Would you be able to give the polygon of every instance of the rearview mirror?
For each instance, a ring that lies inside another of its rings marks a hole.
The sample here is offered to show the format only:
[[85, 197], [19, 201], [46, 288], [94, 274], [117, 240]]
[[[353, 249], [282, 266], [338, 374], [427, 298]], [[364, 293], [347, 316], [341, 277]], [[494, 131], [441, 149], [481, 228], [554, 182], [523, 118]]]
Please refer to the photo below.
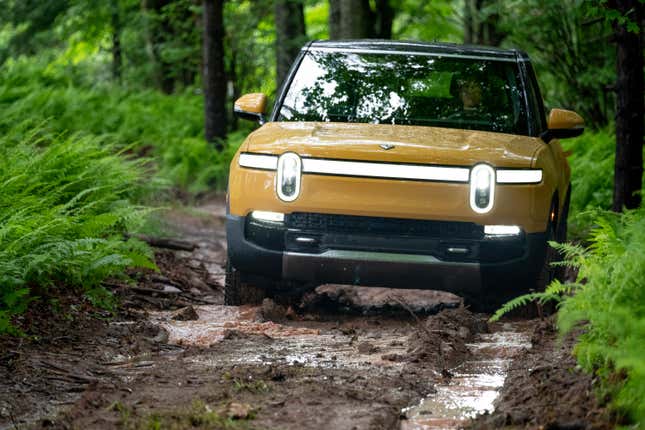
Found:
[[550, 111], [547, 123], [548, 130], [542, 134], [542, 138], [547, 142], [554, 138], [569, 138], [578, 136], [582, 134], [584, 130], [584, 121], [580, 115], [573, 111], [555, 108]]
[[265, 121], [264, 115], [267, 102], [267, 96], [262, 93], [249, 93], [251, 94], [246, 94], [237, 99], [234, 104], [234, 113], [240, 118], [259, 122], [262, 125]]

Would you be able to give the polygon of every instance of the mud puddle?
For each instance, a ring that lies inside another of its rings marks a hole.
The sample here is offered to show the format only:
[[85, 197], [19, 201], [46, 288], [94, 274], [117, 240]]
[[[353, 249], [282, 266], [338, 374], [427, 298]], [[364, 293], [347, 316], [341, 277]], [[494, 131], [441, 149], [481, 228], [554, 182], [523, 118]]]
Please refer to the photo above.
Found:
[[351, 330], [347, 332], [321, 324], [319, 328], [301, 326], [297, 323], [285, 324], [269, 321], [263, 321], [259, 307], [235, 307], [215, 305], [194, 306], [199, 319], [192, 321], [172, 321], [170, 312], [158, 312], [151, 314], [151, 320], [168, 332], [168, 343], [180, 346], [189, 346], [212, 347], [221, 342], [234, 343], [235, 348], [225, 347], [217, 356], [209, 355], [197, 355], [189, 359], [191, 363], [215, 367], [227, 364], [269, 365], [274, 364], [299, 365], [326, 368], [340, 367], [399, 366], [401, 364], [381, 358], [384, 356], [405, 354], [406, 346], [404, 340], [407, 335], [402, 328], [390, 328], [358, 334]]
[[494, 403], [505, 380], [513, 358], [523, 351], [531, 347], [530, 334], [511, 324], [505, 324], [499, 330], [492, 333], [481, 333], [476, 336], [474, 342], [467, 344], [473, 357], [450, 371], [451, 375], [435, 386], [435, 392], [424, 399], [418, 404], [404, 409], [401, 414], [407, 418], [401, 421], [400, 430], [424, 430], [453, 429], [458, 428], [470, 419], [480, 414], [494, 411]]

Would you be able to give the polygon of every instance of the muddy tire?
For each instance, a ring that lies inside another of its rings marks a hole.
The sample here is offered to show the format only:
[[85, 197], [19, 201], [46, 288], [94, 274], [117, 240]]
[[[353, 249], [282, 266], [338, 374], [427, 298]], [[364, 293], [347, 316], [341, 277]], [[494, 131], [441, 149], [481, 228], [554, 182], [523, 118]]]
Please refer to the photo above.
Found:
[[557, 229], [556, 234], [556, 241], [560, 243], [564, 243], [567, 239], [568, 225], [568, 218], [569, 210], [571, 195], [571, 189], [569, 186], [563, 207], [562, 212], [559, 217]]
[[260, 286], [242, 282], [240, 272], [231, 265], [230, 262], [227, 262], [224, 295], [224, 304], [231, 306], [238, 306], [246, 304], [260, 304], [266, 296], [266, 288]]
[[563, 282], [565, 278], [565, 267], [561, 265], [553, 266], [552, 263], [563, 261], [563, 255], [558, 251], [548, 244], [552, 241], [560, 243], [566, 242], [567, 236], [567, 231], [568, 217], [570, 202], [570, 188], [568, 189], [561, 215], [557, 215], [556, 223], [550, 221], [547, 228], [547, 237], [545, 261], [536, 280], [535, 291], [540, 292], [544, 291], [555, 278]]
[[[555, 239], [559, 243], [564, 243], [567, 241], [568, 223], [568, 218], [570, 202], [570, 187], [566, 196], [561, 215], [559, 216]], [[566, 280], [566, 267], [561, 265], [554, 267], [555, 273], [555, 278], [563, 282]], [[564, 261], [564, 255], [557, 251], [554, 261]]]
[[546, 246], [544, 262], [538, 275], [535, 284], [534, 290], [541, 293], [550, 284], [552, 280], [556, 278], [556, 267], [552, 266], [552, 262], [558, 261], [559, 254], [553, 247], [549, 245], [549, 242], [556, 240], [556, 229], [552, 222], [550, 222], [547, 228], [547, 238], [545, 246]]

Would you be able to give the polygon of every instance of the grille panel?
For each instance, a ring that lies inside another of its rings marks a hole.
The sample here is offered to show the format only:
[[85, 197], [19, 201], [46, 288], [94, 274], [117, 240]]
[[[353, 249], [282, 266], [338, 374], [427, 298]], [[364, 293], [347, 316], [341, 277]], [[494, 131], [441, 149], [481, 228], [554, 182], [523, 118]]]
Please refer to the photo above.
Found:
[[310, 213], [293, 213], [287, 216], [286, 223], [288, 228], [317, 233], [333, 233], [366, 234], [422, 237], [444, 239], [482, 239], [484, 235], [482, 226], [473, 223], [407, 219], [328, 214]]

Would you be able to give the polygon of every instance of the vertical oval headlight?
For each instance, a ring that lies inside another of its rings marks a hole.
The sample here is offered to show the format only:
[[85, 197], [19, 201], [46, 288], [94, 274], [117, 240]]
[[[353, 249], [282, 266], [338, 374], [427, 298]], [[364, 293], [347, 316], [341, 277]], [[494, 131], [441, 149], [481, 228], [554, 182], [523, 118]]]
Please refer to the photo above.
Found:
[[495, 175], [495, 170], [491, 167], [485, 164], [480, 164], [473, 167], [470, 178], [470, 204], [472, 209], [478, 213], [486, 213], [490, 211], [494, 202], [495, 184], [496, 180]]
[[300, 192], [302, 163], [300, 157], [294, 153], [285, 153], [278, 158], [276, 189], [278, 197], [282, 200], [287, 202], [294, 201], [298, 196]]

